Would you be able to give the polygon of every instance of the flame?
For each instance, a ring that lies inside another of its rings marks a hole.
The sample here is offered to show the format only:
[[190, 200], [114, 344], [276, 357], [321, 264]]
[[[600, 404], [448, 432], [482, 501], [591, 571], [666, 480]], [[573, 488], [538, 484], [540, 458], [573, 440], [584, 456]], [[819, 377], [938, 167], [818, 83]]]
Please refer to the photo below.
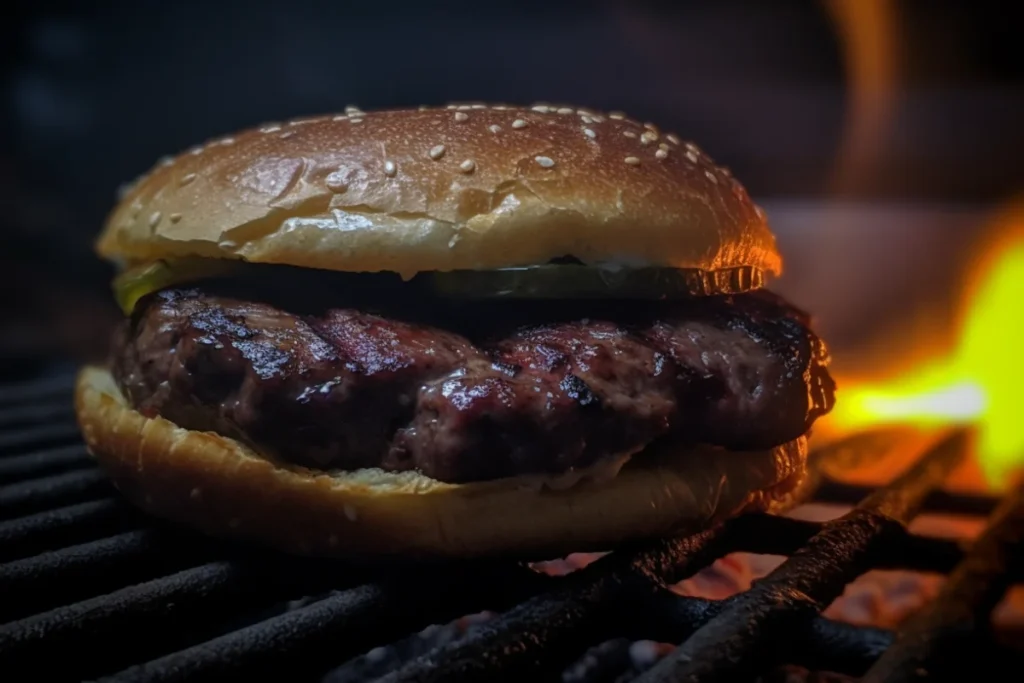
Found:
[[831, 192], [834, 197], [855, 194], [871, 181], [890, 133], [901, 77], [901, 31], [899, 10], [894, 0], [825, 0], [824, 7], [834, 24], [846, 71], [848, 86], [848, 106], [844, 119], [844, 128], [831, 177]]
[[[861, 383], [840, 378], [840, 395], [835, 411], [830, 417], [832, 427], [845, 432], [888, 423], [905, 423], [927, 426], [972, 423], [978, 428], [978, 463], [989, 486], [998, 488], [1005, 486], [1009, 475], [1024, 462], [1024, 354], [1024, 231], [1004, 231], [974, 268], [967, 287], [957, 326], [959, 337], [951, 353], [944, 356], [932, 356], [908, 372], [901, 372], [879, 383]], [[1014, 226], [1024, 226], [1024, 212], [1018, 212]]]

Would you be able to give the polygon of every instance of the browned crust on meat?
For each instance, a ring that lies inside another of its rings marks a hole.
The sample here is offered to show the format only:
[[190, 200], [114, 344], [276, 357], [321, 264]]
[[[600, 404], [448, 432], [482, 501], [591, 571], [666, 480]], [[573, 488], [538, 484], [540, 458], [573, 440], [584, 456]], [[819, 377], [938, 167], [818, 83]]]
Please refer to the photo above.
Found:
[[410, 558], [435, 559], [508, 555], [534, 559], [556, 557], [573, 551], [606, 550], [625, 540], [691, 533], [746, 510], [769, 511], [790, 505], [799, 497], [807, 448], [805, 437], [764, 452], [727, 452], [713, 448], [692, 449], [684, 453], [643, 453], [610, 479], [579, 482], [566, 490], [552, 490], [536, 479], [510, 479], [462, 485], [442, 483], [412, 472], [393, 474], [375, 470], [328, 474], [269, 460], [237, 441], [210, 433], [185, 430], [162, 418], [148, 418], [129, 407], [107, 370], [89, 366], [80, 373], [76, 389], [76, 412], [88, 447], [125, 496], [136, 505], [156, 515], [214, 535], [244, 539], [292, 553], [360, 559]]

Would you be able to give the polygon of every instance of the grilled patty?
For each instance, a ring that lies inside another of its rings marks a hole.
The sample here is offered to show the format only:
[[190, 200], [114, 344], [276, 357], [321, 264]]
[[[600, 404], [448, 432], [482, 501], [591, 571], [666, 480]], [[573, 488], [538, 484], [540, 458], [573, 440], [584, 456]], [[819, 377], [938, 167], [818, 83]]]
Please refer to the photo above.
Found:
[[770, 448], [800, 437], [833, 405], [834, 385], [827, 371], [828, 354], [802, 314], [775, 296], [763, 293], [618, 308], [599, 304], [584, 319], [575, 305], [537, 307], [525, 317], [504, 312], [500, 304], [459, 310], [457, 319], [435, 327], [416, 320], [414, 315], [383, 315], [349, 308], [299, 314], [270, 304], [222, 296], [199, 289], [171, 289], [147, 297], [119, 332], [112, 363], [115, 377], [134, 406], [146, 415], [160, 415], [186, 428], [214, 431], [247, 441], [261, 451], [313, 468], [340, 470], [375, 467], [391, 471], [416, 470], [441, 481], [460, 483], [527, 474], [555, 474], [590, 465], [603, 457], [637, 451], [656, 440], [711, 444], [733, 450]]

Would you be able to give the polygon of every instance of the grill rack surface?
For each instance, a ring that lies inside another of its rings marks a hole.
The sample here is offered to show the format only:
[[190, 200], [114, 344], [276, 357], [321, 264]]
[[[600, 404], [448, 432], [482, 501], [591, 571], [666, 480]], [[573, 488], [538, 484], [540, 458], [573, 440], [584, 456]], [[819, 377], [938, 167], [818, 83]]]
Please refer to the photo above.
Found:
[[[888, 486], [873, 492], [822, 480], [817, 498], [857, 504], [846, 516], [823, 524], [763, 515], [745, 516], [695, 536], [621, 549], [566, 577], [546, 576], [516, 563], [482, 562], [370, 572], [330, 562], [291, 558], [201, 537], [154, 521], [121, 501], [81, 444], [70, 406], [72, 377], [67, 372], [0, 388], [0, 676], [5, 680], [170, 682], [284, 678], [328, 683], [559, 680], [573, 683], [767, 680], [780, 664], [839, 673], [873, 682], [955, 679], [961, 669], [1021, 667], [1024, 654], [998, 644], [987, 628], [991, 613], [1011, 585], [1024, 579], [1024, 490], [997, 499], [942, 495], [935, 491], [968, 449], [969, 433], [954, 430]], [[896, 633], [823, 619], [821, 612], [859, 575], [874, 568], [900, 568], [949, 574], [940, 595]], [[788, 556], [788, 560], [746, 592], [720, 602], [680, 596], [667, 588], [727, 554], [740, 551]], [[972, 546], [909, 534], [905, 525], [923, 509], [989, 516], [987, 528]], [[877, 435], [865, 434], [844, 446], [869, 449]], [[651, 641], [682, 644], [670, 652], [658, 652]]]

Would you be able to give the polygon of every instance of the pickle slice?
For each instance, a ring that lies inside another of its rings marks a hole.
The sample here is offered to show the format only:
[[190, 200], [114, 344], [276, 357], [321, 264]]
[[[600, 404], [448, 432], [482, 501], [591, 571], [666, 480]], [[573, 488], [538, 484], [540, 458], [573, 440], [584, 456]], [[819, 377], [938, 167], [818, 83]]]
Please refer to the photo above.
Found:
[[448, 297], [474, 299], [499, 298], [518, 299], [558, 299], [591, 298], [661, 300], [713, 295], [739, 294], [761, 288], [764, 284], [763, 272], [753, 267], [740, 267], [711, 271], [696, 269], [646, 268], [616, 270], [580, 265], [542, 265], [525, 267], [475, 271], [463, 270], [425, 274], [435, 292]]
[[[614, 299], [657, 300], [680, 299], [697, 296], [739, 294], [764, 287], [764, 276], [760, 270], [750, 267], [739, 267], [714, 271], [666, 268], [610, 269], [583, 265], [547, 264], [534, 266], [488, 270], [464, 270], [421, 273], [406, 285], [434, 295], [455, 299]], [[130, 314], [140, 299], [161, 289], [212, 277], [250, 273], [268, 267], [240, 261], [210, 258], [185, 257], [158, 261], [129, 268], [116, 276], [112, 284], [115, 298], [125, 314]], [[350, 277], [373, 278], [383, 274], [334, 273]]]
[[125, 314], [130, 314], [139, 300], [149, 294], [167, 287], [232, 272], [240, 266], [241, 262], [221, 259], [199, 258], [180, 258], [163, 260], [130, 268], [118, 274], [113, 280], [112, 287], [116, 301]]

